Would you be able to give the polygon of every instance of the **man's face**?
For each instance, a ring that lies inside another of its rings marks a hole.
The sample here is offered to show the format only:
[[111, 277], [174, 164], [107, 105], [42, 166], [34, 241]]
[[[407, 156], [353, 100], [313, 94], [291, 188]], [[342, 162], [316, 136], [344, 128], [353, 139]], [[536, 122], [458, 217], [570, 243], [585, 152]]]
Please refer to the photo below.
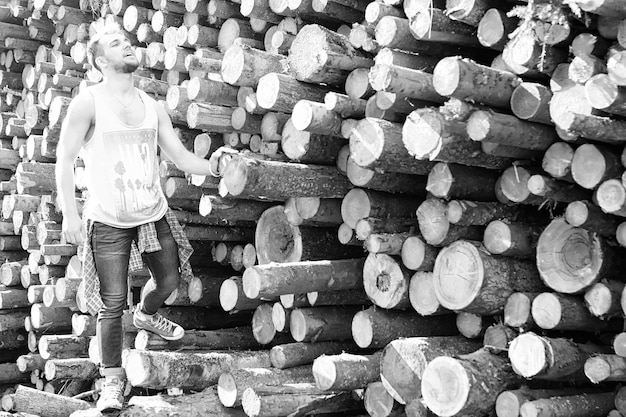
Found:
[[127, 38], [122, 34], [112, 34], [106, 35], [100, 40], [100, 46], [102, 49], [102, 58], [104, 58], [112, 70], [117, 73], [121, 73], [125, 74], [134, 72], [139, 67], [139, 62], [135, 54], [134, 49]]

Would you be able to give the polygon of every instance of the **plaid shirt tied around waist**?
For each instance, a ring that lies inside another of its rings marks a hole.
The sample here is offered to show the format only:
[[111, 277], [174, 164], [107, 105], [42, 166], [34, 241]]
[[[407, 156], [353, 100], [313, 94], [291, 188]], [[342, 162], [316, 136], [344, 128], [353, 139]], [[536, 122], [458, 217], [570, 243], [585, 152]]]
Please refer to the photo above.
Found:
[[[82, 252], [82, 274], [85, 286], [85, 303], [89, 313], [95, 316], [104, 306], [100, 296], [100, 282], [97, 273], [91, 243], [93, 232], [93, 221], [89, 220], [86, 225], [87, 231]], [[129, 264], [129, 272], [134, 272], [143, 269], [142, 253], [150, 253], [163, 250], [158, 240], [155, 223], [151, 222], [138, 227], [138, 239], [132, 243]], [[184, 231], [171, 209], [167, 209], [165, 217], [178, 248], [179, 266], [181, 277], [188, 282], [194, 277], [189, 260], [193, 251]]]

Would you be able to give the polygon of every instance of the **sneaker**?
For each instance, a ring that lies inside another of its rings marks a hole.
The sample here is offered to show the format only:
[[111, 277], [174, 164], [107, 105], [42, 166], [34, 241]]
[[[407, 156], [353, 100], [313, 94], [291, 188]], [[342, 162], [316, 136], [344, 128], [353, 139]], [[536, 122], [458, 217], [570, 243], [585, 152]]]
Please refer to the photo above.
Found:
[[158, 313], [151, 315], [142, 312], [140, 306], [137, 306], [133, 316], [133, 323], [135, 327], [149, 331], [154, 333], [166, 340], [170, 340], [172, 341], [181, 339], [184, 335], [184, 329], [179, 325], [169, 320]]
[[100, 411], [111, 410], [121, 410], [123, 406], [126, 381], [120, 376], [107, 376], [104, 381], [100, 395], [96, 404], [96, 408]]

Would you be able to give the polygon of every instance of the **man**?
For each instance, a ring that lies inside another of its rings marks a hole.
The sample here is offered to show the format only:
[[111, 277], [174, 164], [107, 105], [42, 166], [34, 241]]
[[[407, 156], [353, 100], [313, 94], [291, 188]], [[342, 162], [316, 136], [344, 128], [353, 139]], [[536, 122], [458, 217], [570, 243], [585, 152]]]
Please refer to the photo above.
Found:
[[[90, 41], [89, 52], [90, 63], [104, 74], [102, 82], [83, 91], [72, 100], [63, 126], [57, 151], [56, 180], [63, 217], [62, 232], [67, 242], [84, 245], [83, 272], [90, 311], [98, 314], [97, 334], [101, 355], [101, 372], [105, 380], [97, 405], [98, 410], [121, 409], [126, 378], [122, 366], [122, 313], [126, 305], [129, 263], [132, 267], [143, 260], [147, 265], [156, 284], [154, 289], [145, 293], [133, 316], [134, 326], [154, 332], [169, 340], [179, 340], [184, 334], [183, 328], [162, 316], [156, 311], [177, 286], [181, 271], [184, 279], [192, 276], [188, 260], [192, 250], [172, 212], [168, 208], [160, 183], [158, 172], [157, 145], [179, 168], [191, 173], [205, 175], [210, 172], [209, 162], [186, 150], [175, 134], [168, 113], [153, 99], [133, 86], [133, 73], [140, 65], [131, 45], [119, 28], [103, 25]], [[85, 225], [78, 213], [75, 197], [74, 163], [79, 154], [85, 162], [88, 200], [83, 214]]]

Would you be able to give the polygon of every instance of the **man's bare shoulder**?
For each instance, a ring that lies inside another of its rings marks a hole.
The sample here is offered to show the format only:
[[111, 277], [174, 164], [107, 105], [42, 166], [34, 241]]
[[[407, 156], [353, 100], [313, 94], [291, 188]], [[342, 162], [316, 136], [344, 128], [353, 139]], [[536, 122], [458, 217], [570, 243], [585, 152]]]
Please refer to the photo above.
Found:
[[83, 90], [77, 95], [73, 98], [70, 107], [69, 111], [71, 114], [72, 118], [86, 119], [90, 120], [94, 118], [95, 114], [95, 102], [94, 97], [90, 90], [97, 86], [93, 86]]

